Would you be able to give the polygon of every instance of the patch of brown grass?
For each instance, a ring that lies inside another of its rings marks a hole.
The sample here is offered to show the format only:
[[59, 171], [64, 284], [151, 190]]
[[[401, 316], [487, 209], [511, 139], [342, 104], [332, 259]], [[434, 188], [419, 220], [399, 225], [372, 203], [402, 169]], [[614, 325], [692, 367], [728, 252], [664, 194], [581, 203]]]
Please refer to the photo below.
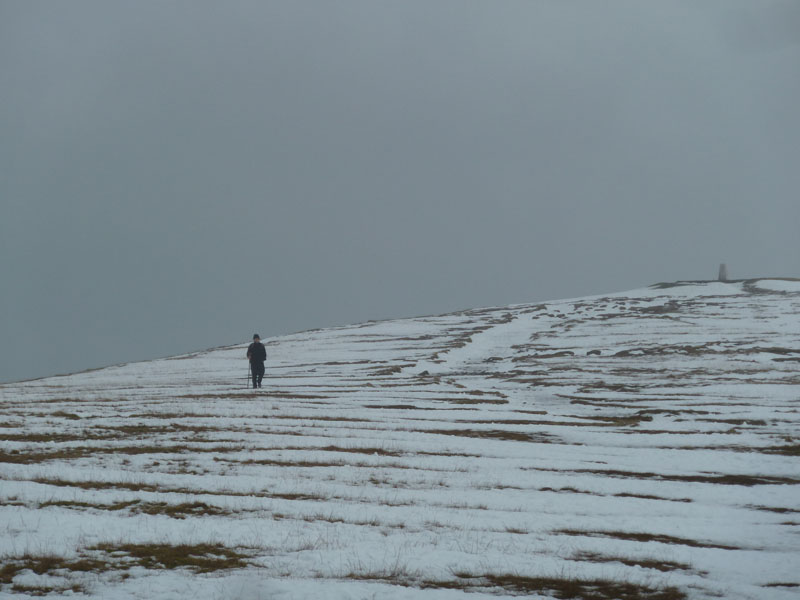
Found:
[[419, 586], [423, 588], [441, 588], [471, 591], [488, 588], [498, 588], [518, 595], [551, 597], [563, 600], [684, 600], [688, 597], [683, 591], [674, 587], [655, 588], [627, 582], [598, 579], [574, 579], [550, 577], [529, 577], [516, 574], [494, 574], [476, 575], [465, 573], [454, 573], [456, 580], [443, 581], [424, 580]]
[[47, 452], [32, 452], [25, 450], [14, 450], [7, 452], [0, 450], [0, 463], [25, 464], [33, 464], [56, 460], [70, 460], [82, 458], [94, 455], [113, 454], [121, 456], [128, 455], [155, 454], [215, 453], [223, 453], [238, 452], [244, 450], [244, 446], [215, 446], [211, 447], [179, 445], [163, 446], [87, 447], [73, 447], [60, 449]]
[[346, 422], [369, 423], [373, 422], [372, 420], [363, 418], [339, 416], [321, 415], [296, 415], [283, 414], [279, 415], [273, 415], [265, 416], [264, 419], [269, 421], [278, 420], [318, 421], [329, 422]]
[[590, 420], [595, 421], [599, 421], [601, 425], [610, 426], [636, 426], [643, 422], [649, 422], [653, 421], [653, 416], [645, 414], [638, 413], [633, 415], [607, 416], [576, 416], [575, 418]]
[[567, 487], [557, 488], [547, 487], [539, 488], [539, 491], [559, 493], [570, 493], [591, 495], [598, 496], [603, 496], [603, 494], [587, 490], [582, 490], [572, 487]]
[[197, 418], [218, 419], [221, 415], [208, 413], [201, 413], [189, 412], [183, 413], [165, 412], [161, 413], [157, 412], [151, 412], [147, 413], [136, 413], [127, 415], [127, 418], [134, 419], [150, 419], [173, 420], [179, 420]]
[[197, 573], [206, 573], [223, 570], [247, 567], [246, 556], [236, 551], [219, 544], [174, 545], [162, 544], [120, 544], [104, 543], [87, 549], [91, 551], [100, 551], [116, 559], [126, 559], [125, 566], [139, 566], [149, 569], [170, 569], [187, 568]]
[[[721, 475], [691, 475], [665, 474], [649, 472], [625, 471], [609, 469], [575, 469], [568, 472], [581, 473], [625, 479], [637, 479], [715, 484], [751, 487], [757, 485], [795, 485], [800, 483], [800, 479], [786, 477], [725, 474]], [[557, 471], [554, 469], [536, 469], [547, 471]]]
[[669, 498], [652, 495], [644, 494], [640, 494], [625, 492], [614, 494], [614, 497], [643, 499], [674, 502], [689, 503], [694, 501], [690, 498]]
[[448, 399], [436, 399], [440, 402], [447, 402], [451, 404], [462, 405], [484, 404], [495, 405], [500, 405], [509, 404], [508, 400], [504, 399], [471, 398], [450, 398]]
[[[86, 490], [119, 490], [153, 492], [197, 495], [270, 498], [292, 500], [330, 500], [328, 496], [303, 493], [285, 493], [265, 491], [258, 492], [250, 491], [217, 490], [205, 489], [193, 489], [182, 487], [170, 487], [159, 484], [154, 484], [123, 482], [77, 481], [38, 478], [31, 481], [39, 483], [61, 487], [73, 487]], [[142, 501], [131, 502], [108, 505], [91, 505], [92, 508], [115, 510], [138, 504]], [[185, 515], [194, 511], [199, 511], [203, 510], [200, 502], [183, 505]], [[153, 510], [159, 510], [158, 503], [149, 503]], [[59, 500], [52, 505], [60, 505]], [[211, 506], [209, 510], [214, 510]]]
[[231, 511], [212, 506], [202, 502], [194, 502], [188, 503], [172, 504], [165, 502], [149, 502], [138, 504], [133, 510], [133, 512], [151, 515], [165, 515], [177, 519], [184, 519], [188, 516], [221, 516], [230, 515]]
[[114, 436], [99, 437], [95, 435], [83, 433], [63, 433], [49, 432], [47, 433], [0, 433], [0, 441], [5, 441], [22, 442], [35, 444], [48, 443], [61, 443], [78, 441], [82, 442], [88, 439], [114, 439]]
[[655, 534], [640, 532], [608, 531], [595, 531], [571, 529], [554, 530], [555, 534], [571, 536], [609, 538], [646, 543], [659, 543], [673, 545], [679, 545], [700, 548], [708, 548], [728, 550], [739, 550], [742, 548], [707, 542], [705, 542], [661, 534]]
[[65, 411], [60, 410], [52, 413], [51, 412], [51, 416], [56, 417], [61, 417], [70, 420], [79, 420], [82, 418], [76, 414], [72, 413], [65, 412]]
[[543, 420], [525, 419], [502, 419], [470, 420], [464, 419], [454, 421], [458, 423], [483, 424], [514, 425], [524, 425], [558, 427], [609, 427], [634, 426], [644, 422], [652, 421], [652, 417], [633, 415], [635, 416], [622, 417], [577, 416], [573, 418], [589, 420], [593, 422], [571, 421]]
[[96, 509], [114, 511], [122, 510], [131, 506], [138, 504], [140, 501], [137, 500], [110, 504], [97, 504], [78, 501], [64, 501], [55, 500], [51, 501], [47, 501], [39, 505], [39, 508], [58, 507], [73, 508]]
[[335, 467], [340, 467], [346, 464], [343, 460], [326, 461], [304, 460], [280, 459], [249, 459], [242, 461], [230, 461], [242, 465], [248, 466], [251, 465], [267, 466], [284, 467], [316, 468]]
[[[150, 425], [144, 424], [128, 425], [104, 426], [98, 429], [115, 432], [130, 437], [141, 438], [156, 435], [173, 434], [179, 432], [203, 433], [208, 432], [227, 432], [228, 430], [221, 428], [202, 425], [187, 425], [180, 423], [171, 423], [163, 425]], [[113, 437], [119, 437], [118, 435]]]
[[[69, 403], [87, 403], [92, 402], [97, 400], [92, 400], [73, 397], [55, 397], [36, 401], [36, 404], [46, 404]], [[65, 386], [49, 386], [55, 389], [59, 388], [63, 388]]]
[[85, 588], [79, 584], [75, 584], [66, 587], [46, 586], [34, 586], [19, 584], [14, 584], [11, 589], [14, 593], [18, 593], [36, 597], [48, 596], [55, 593], [61, 594], [69, 590], [75, 594], [85, 592]]
[[[401, 365], [394, 365], [387, 367], [373, 367], [368, 370], [372, 370], [372, 375], [378, 377], [384, 377], [394, 375], [402, 372], [404, 367]], [[412, 365], [407, 365], [405, 366], [414, 366]]]
[[766, 426], [767, 422], [762, 419], [724, 419], [702, 418], [698, 418], [697, 421], [720, 423], [736, 425], [743, 426], [741, 425], [760, 426]]
[[230, 515], [231, 511], [226, 510], [200, 502], [186, 502], [179, 504], [170, 504], [166, 502], [143, 502], [139, 500], [133, 500], [126, 502], [117, 502], [113, 504], [97, 504], [68, 500], [53, 500], [39, 505], [39, 509], [54, 506], [69, 508], [79, 508], [114, 511], [134, 507], [132, 512], [140, 514], [153, 515], [165, 515], [174, 519], [184, 519], [188, 516], [211, 516]]
[[531, 433], [503, 430], [486, 430], [464, 429], [432, 429], [430, 430], [419, 430], [421, 433], [472, 438], [501, 440], [506, 441], [515, 441], [545, 443], [553, 443], [553, 437], [544, 433]]
[[419, 451], [415, 454], [422, 456], [431, 456], [454, 457], [461, 457], [478, 458], [482, 458], [483, 455], [458, 452], [440, 451]]
[[745, 507], [755, 510], [770, 512], [781, 514], [795, 514], [800, 513], [800, 509], [796, 508], [779, 507], [775, 507], [752, 505], [748, 505]]
[[293, 493], [281, 492], [268, 492], [270, 493], [261, 494], [261, 496], [277, 499], [293, 501], [328, 501], [333, 498], [330, 496], [325, 496], [318, 494], [297, 492]]
[[[73, 481], [57, 479], [37, 478], [30, 480], [37, 483], [59, 487], [72, 487], [85, 490], [118, 490], [183, 494], [200, 495], [251, 496], [256, 494], [249, 492], [239, 492], [224, 490], [193, 489], [184, 487], [170, 487], [159, 484], [137, 483], [133, 482], [91, 481]], [[108, 505], [91, 505], [95, 508], [114, 510], [119, 510], [140, 502], [124, 502]]]
[[507, 533], [518, 535], [526, 535], [530, 533], [530, 532], [524, 529], [516, 527], [507, 527], [503, 530]]
[[197, 493], [203, 492], [180, 488], [182, 489], [165, 489], [161, 486], [153, 484], [126, 482], [96, 481], [74, 481], [55, 478], [33, 478], [32, 482], [59, 487], [73, 487], [86, 490], [117, 490], [119, 489], [131, 491], [160, 492]]
[[226, 393], [189, 394], [177, 396], [177, 398], [184, 399], [195, 399], [199, 400], [206, 399], [254, 399], [267, 397], [271, 398], [292, 399], [319, 400], [329, 399], [328, 396], [305, 394], [266, 390], [260, 391], [254, 392]]
[[[545, 425], [549, 426], [563, 424], [572, 424], [570, 423], [563, 423], [539, 420], [521, 419], [482, 419], [478, 420], [462, 419], [458, 419], [453, 422], [459, 423], [479, 425], [518, 425], [516, 426], [533, 425], [540, 426]], [[584, 425], [581, 423], [576, 423], [576, 425]]]
[[505, 575], [486, 575], [487, 580], [493, 585], [513, 592], [529, 594], [537, 594], [551, 592], [557, 599], [603, 600], [682, 600], [686, 598], [686, 594], [677, 588], [672, 587], [658, 589], [632, 583], [600, 579], [592, 580], [529, 577], [507, 574]]
[[36, 555], [26, 554], [18, 558], [4, 558], [0, 566], [0, 584], [10, 584], [15, 576], [22, 571], [29, 570], [39, 575], [62, 570], [74, 572], [100, 572], [108, 569], [108, 562], [86, 558], [82, 558], [73, 560], [53, 555]]
[[637, 386], [633, 386], [622, 383], [610, 383], [602, 381], [597, 381], [599, 382], [588, 383], [581, 386], [578, 391], [584, 394], [592, 393], [599, 390], [606, 391], [611, 391], [621, 393], [637, 393], [641, 391], [641, 388]]
[[13, 450], [7, 451], [0, 450], [0, 463], [23, 464], [34, 464], [44, 462], [51, 460], [69, 460], [83, 457], [88, 454], [85, 448], [70, 448], [64, 450], [49, 452], [34, 452]]
[[597, 563], [603, 563], [618, 562], [628, 566], [634, 566], [657, 570], [662, 572], [683, 571], [693, 571], [690, 564], [670, 561], [661, 561], [653, 559], [603, 555], [599, 553], [584, 551], [576, 554], [572, 559], [575, 560]]
[[359, 453], [360, 454], [397, 457], [405, 455], [403, 452], [377, 447], [344, 447], [332, 445], [316, 448], [315, 450], [330, 452]]
[[415, 405], [411, 404], [396, 404], [386, 405], [375, 404], [371, 405], [363, 405], [364, 408], [373, 409], [398, 410], [439, 410], [433, 407], [419, 407]]
[[786, 445], [767, 447], [756, 447], [752, 449], [767, 454], [776, 454], [788, 456], [800, 456], [800, 444], [790, 444]]

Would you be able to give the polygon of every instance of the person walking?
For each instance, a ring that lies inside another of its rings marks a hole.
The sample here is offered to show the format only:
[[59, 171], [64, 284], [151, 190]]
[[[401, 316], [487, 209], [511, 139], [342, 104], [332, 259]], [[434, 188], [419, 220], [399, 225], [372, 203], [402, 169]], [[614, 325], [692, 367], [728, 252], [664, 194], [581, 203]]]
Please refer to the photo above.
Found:
[[253, 343], [248, 347], [247, 354], [250, 364], [253, 388], [262, 388], [262, 381], [265, 371], [264, 363], [267, 358], [266, 347], [261, 343], [259, 334], [253, 334]]

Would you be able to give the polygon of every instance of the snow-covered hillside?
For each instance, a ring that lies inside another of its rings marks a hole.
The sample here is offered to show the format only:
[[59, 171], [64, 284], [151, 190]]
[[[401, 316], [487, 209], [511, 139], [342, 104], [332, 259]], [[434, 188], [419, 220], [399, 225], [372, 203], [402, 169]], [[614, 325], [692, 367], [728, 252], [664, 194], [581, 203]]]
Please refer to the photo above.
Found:
[[676, 283], [618, 294], [313, 331], [267, 340], [269, 356], [263, 390], [246, 390], [245, 345], [0, 387], [0, 596], [18, 598], [46, 593], [115, 599], [490, 598], [519, 595], [585, 599], [679, 598], [792, 599], [800, 593], [800, 285], [796, 280], [757, 280], [733, 283]]

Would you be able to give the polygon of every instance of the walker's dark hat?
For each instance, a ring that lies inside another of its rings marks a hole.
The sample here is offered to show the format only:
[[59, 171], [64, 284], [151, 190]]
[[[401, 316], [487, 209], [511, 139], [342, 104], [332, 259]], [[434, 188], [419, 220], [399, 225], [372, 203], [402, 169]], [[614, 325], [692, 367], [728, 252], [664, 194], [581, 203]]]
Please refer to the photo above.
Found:
[[254, 334], [253, 337], [253, 339], [260, 339], [260, 338], [259, 334]]

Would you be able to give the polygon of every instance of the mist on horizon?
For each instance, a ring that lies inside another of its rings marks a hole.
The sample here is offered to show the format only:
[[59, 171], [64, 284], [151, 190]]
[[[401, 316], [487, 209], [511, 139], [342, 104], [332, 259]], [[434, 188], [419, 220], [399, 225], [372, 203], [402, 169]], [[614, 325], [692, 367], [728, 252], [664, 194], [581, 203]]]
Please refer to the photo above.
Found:
[[18, 380], [188, 352], [319, 327], [623, 291], [663, 281], [713, 279], [724, 262], [731, 278], [800, 277], [800, 171], [796, 166], [800, 135], [800, 76], [800, 4], [783, 0], [644, 3], [627, 0], [557, 3], [544, 1], [375, 3], [364, 0], [292, 2], [112, 2], [81, 0], [67, 3], [4, 2], [0, 7], [0, 286], [0, 381]]

